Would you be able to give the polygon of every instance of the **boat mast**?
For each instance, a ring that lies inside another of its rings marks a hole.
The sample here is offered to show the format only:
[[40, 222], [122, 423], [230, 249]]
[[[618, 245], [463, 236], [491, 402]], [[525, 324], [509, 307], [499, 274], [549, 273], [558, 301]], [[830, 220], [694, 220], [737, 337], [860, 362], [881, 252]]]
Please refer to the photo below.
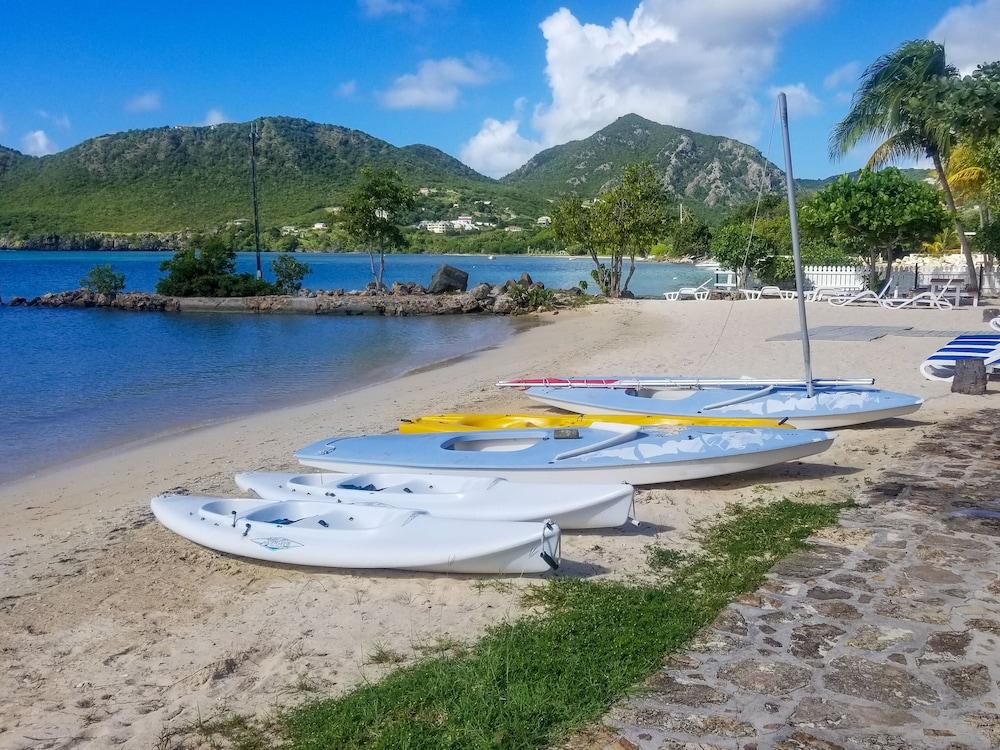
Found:
[[792, 245], [795, 270], [797, 297], [800, 325], [806, 387], [808, 397], [813, 397], [814, 393], [809, 336], [804, 293], [804, 277], [802, 265], [791, 153], [786, 95], [782, 92], [778, 95], [785, 164], [785, 176], [787, 191]]
[[257, 192], [256, 161], [256, 143], [258, 135], [256, 121], [252, 121], [250, 128], [251, 174], [252, 197], [254, 228], [256, 259], [256, 278], [260, 281], [262, 278], [260, 239], [259, 216]]

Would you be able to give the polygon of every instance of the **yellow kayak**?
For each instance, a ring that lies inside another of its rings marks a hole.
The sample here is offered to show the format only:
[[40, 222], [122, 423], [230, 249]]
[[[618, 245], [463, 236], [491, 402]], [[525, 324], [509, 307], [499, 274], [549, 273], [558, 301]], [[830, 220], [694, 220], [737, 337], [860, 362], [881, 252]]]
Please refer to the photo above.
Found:
[[451, 413], [430, 415], [402, 420], [399, 427], [401, 433], [455, 432], [509, 429], [586, 427], [595, 422], [612, 422], [643, 426], [665, 426], [688, 425], [731, 427], [786, 428], [793, 429], [791, 425], [771, 419], [671, 416], [626, 414], [614, 415], [546, 414], [506, 414]]

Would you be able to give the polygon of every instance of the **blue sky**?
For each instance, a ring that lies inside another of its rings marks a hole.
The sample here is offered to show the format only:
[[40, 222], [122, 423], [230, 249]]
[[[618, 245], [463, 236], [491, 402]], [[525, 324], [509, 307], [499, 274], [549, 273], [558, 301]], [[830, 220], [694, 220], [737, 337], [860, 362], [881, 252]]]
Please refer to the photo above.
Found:
[[[420, 142], [436, 146], [495, 176], [516, 167], [538, 149], [586, 135], [631, 110], [661, 122], [736, 137], [766, 149], [775, 89], [789, 90], [797, 176], [818, 177], [860, 166], [868, 155], [860, 150], [836, 165], [827, 159], [826, 142], [831, 126], [846, 111], [846, 100], [863, 65], [907, 39], [931, 35], [945, 41], [951, 60], [965, 69], [1000, 53], [1000, 0], [881, 0], [625, 0], [499, 3], [494, 0], [334, 0], [296, 3], [176, 1], [147, 12], [141, 3], [111, 0], [83, 8], [82, 2], [7, 0], [0, 35], [0, 143], [34, 154], [50, 153], [102, 133], [162, 125], [244, 121], [259, 115], [287, 114], [361, 129], [398, 145]], [[770, 155], [777, 162], [781, 155], [775, 144]]]

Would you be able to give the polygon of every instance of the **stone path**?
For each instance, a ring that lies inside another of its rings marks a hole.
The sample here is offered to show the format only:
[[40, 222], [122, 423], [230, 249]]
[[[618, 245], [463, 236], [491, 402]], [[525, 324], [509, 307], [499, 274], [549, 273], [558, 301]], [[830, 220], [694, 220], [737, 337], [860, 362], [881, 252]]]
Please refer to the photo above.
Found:
[[938, 426], [890, 473], [865, 491], [861, 506], [845, 513], [840, 527], [819, 534], [813, 546], [781, 562], [758, 591], [733, 604], [683, 653], [668, 657], [664, 668], [628, 701], [614, 709], [603, 721], [612, 734], [602, 736], [597, 747], [621, 749], [725, 750], [978, 750], [1000, 746], [1000, 410], [985, 410], [975, 424], [966, 419]]

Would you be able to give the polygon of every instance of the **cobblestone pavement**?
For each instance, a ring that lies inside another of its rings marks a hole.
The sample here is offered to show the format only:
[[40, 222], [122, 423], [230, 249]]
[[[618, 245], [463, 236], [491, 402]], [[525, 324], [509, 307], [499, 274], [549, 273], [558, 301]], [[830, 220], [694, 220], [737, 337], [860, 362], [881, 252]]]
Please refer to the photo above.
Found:
[[967, 418], [939, 425], [889, 473], [865, 490], [860, 506], [844, 513], [841, 526], [819, 533], [811, 547], [779, 563], [758, 591], [729, 606], [685, 653], [672, 655], [640, 691], [605, 717], [597, 748], [676, 750], [899, 750], [1000, 748], [1000, 410], [985, 410], [973, 421]]

